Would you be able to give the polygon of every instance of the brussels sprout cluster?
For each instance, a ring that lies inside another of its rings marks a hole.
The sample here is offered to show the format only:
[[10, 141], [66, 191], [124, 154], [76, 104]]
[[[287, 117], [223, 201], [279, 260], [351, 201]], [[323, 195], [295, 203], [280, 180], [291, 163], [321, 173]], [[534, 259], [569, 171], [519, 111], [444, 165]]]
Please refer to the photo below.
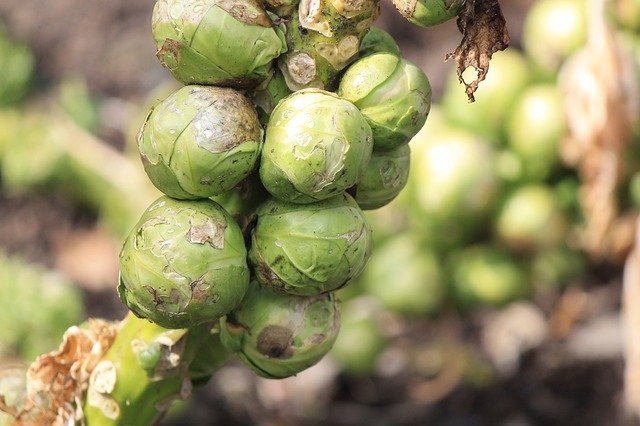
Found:
[[183, 86], [151, 109], [137, 137], [140, 156], [149, 179], [163, 194], [143, 214], [125, 242], [120, 255], [120, 297], [133, 313], [167, 328], [186, 328], [205, 323], [220, 323], [222, 343], [260, 376], [281, 378], [293, 375], [318, 362], [332, 348], [340, 326], [338, 302], [332, 293], [360, 275], [372, 252], [372, 231], [362, 210], [375, 209], [391, 202], [408, 182], [410, 150], [408, 144], [424, 124], [431, 105], [431, 87], [422, 69], [400, 57], [398, 46], [389, 34], [370, 26], [380, 12], [378, 0], [346, 2], [226, 0], [157, 0], [153, 13], [152, 30], [159, 60]]

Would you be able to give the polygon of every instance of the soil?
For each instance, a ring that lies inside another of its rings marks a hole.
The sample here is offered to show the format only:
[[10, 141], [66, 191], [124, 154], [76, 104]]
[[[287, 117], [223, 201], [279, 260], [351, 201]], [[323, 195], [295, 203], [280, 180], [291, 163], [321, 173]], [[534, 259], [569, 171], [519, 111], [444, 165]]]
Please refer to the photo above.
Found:
[[[434, 372], [425, 372], [414, 366], [391, 367], [403, 357], [392, 351], [387, 363], [370, 376], [359, 378], [346, 376], [329, 364], [321, 364], [315, 372], [328, 378], [315, 387], [294, 381], [268, 382], [257, 379], [237, 363], [217, 373], [208, 385], [198, 389], [189, 405], [180, 407], [161, 422], [165, 425], [253, 424], [268, 425], [465, 425], [624, 425], [638, 424], [624, 414], [622, 407], [622, 385], [623, 365], [620, 345], [607, 339], [611, 334], [603, 319], [618, 318], [620, 286], [620, 268], [607, 268], [593, 280], [573, 287], [592, 304], [571, 325], [567, 334], [549, 337], [523, 352], [517, 366], [509, 372], [482, 379], [489, 362], [480, 337], [492, 312], [482, 311], [463, 316], [449, 311], [437, 320], [406, 322], [393, 340], [399, 348], [412, 347], [427, 352], [441, 341], [453, 342], [454, 351], [470, 351], [479, 366], [452, 381], [449, 387], [435, 389], [433, 380], [447, 373], [446, 363]], [[59, 0], [48, 2], [40, 0], [0, 0], [0, 18], [10, 34], [34, 47], [38, 62], [38, 90], [45, 90], [64, 76], [82, 74], [91, 89], [102, 96], [135, 101], [169, 78], [155, 58], [149, 23], [153, 2], [124, 0]], [[60, 194], [44, 191], [38, 194], [12, 195], [0, 194], [0, 248], [51, 267], [56, 266], [60, 239], [96, 228], [96, 217]], [[380, 25], [395, 36], [405, 56], [425, 69], [430, 78], [437, 100], [450, 65], [444, 62], [444, 55], [455, 48], [459, 37], [454, 21], [429, 30], [409, 26], [385, 2]], [[122, 317], [124, 310], [112, 288], [96, 287], [78, 280], [85, 291], [88, 315], [115, 319]], [[532, 0], [515, 0], [503, 3], [514, 46], [518, 43], [524, 12]], [[562, 301], [572, 292], [564, 290], [549, 300], [537, 300], [535, 305], [548, 319], [561, 314]], [[572, 353], [572, 340], [580, 330], [598, 343], [590, 354]], [[121, 142], [106, 140], [118, 146]]]

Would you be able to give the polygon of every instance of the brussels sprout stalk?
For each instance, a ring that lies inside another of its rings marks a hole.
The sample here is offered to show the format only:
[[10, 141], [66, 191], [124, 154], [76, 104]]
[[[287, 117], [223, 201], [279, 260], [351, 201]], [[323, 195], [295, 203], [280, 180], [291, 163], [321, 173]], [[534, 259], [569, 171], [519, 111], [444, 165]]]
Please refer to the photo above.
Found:
[[286, 23], [286, 33], [288, 52], [279, 58], [279, 66], [284, 75], [289, 88], [294, 91], [310, 87], [333, 90], [337, 83], [336, 79], [340, 71], [357, 58], [361, 41], [379, 14], [379, 0], [349, 1], [336, 1], [302, 0], [298, 9]]
[[26, 371], [11, 365], [0, 369], [0, 424], [42, 424], [139, 425], [154, 424], [176, 399], [184, 399], [190, 395], [193, 384], [200, 383], [226, 362], [230, 354], [221, 344], [216, 323], [205, 324], [187, 329], [166, 329], [130, 313], [122, 321], [113, 323], [96, 320], [68, 329], [59, 349], [42, 355]]
[[152, 424], [169, 406], [172, 401], [188, 397], [191, 391], [191, 383], [188, 376], [188, 367], [207, 332], [205, 327], [197, 327], [190, 329], [168, 330], [130, 314], [124, 320], [116, 339], [103, 358], [97, 363], [90, 376], [83, 409], [87, 424], [97, 425]]

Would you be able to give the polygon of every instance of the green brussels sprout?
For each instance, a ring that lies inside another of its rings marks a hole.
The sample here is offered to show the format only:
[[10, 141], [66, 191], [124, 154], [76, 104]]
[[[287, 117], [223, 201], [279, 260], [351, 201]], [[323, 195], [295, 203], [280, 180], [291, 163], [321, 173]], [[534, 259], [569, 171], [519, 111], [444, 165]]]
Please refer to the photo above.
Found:
[[558, 246], [564, 242], [566, 237], [568, 226], [567, 220], [553, 190], [542, 184], [530, 184], [518, 188], [507, 197], [498, 214], [495, 225], [498, 238], [507, 246], [515, 249], [524, 250], [544, 249]]
[[355, 187], [355, 200], [362, 209], [367, 210], [377, 209], [389, 203], [398, 196], [398, 195], [406, 185], [408, 180], [410, 163], [410, 149], [408, 145], [403, 145], [391, 151], [377, 152], [374, 151], [371, 158], [364, 175]]
[[560, 164], [560, 141], [566, 130], [566, 121], [564, 117], [563, 97], [558, 87], [551, 84], [529, 86], [516, 102], [507, 119], [506, 130], [507, 143], [510, 149], [518, 155], [522, 160], [523, 173], [525, 178], [541, 181], [548, 177], [553, 170]]
[[138, 136], [138, 145], [144, 168], [153, 184], [162, 192], [174, 198], [184, 199], [207, 198], [230, 190], [251, 173], [259, 156], [263, 133], [256, 111], [248, 99], [233, 89], [204, 86], [184, 86], [151, 111]]
[[466, 0], [393, 0], [393, 4], [401, 15], [414, 24], [423, 27], [430, 27], [447, 21], [457, 16], [460, 12], [465, 4]]
[[163, 196], [154, 202], [145, 212], [126, 240], [120, 254], [120, 281], [118, 292], [121, 299], [136, 315], [148, 319], [165, 328], [184, 328], [208, 321], [215, 321], [232, 310], [240, 303], [249, 283], [249, 271], [246, 261], [246, 249], [241, 231], [228, 213], [216, 203], [210, 200], [182, 201]]
[[329, 355], [341, 365], [343, 371], [352, 376], [364, 376], [372, 373], [378, 360], [388, 343], [386, 338], [381, 330], [378, 320], [381, 309], [376, 302], [365, 296], [341, 304], [340, 332]]
[[241, 305], [235, 310], [221, 320], [221, 341], [230, 351], [238, 353], [241, 360], [259, 376], [269, 378], [285, 378], [296, 374], [317, 363], [331, 348], [338, 334], [340, 323], [338, 305], [332, 294], [303, 297], [276, 292], [262, 287], [253, 280]]
[[372, 261], [367, 264], [359, 280], [362, 284], [365, 292], [380, 301], [385, 308], [403, 315], [419, 316], [432, 315], [437, 312], [443, 302], [445, 294], [444, 274], [440, 265], [440, 261], [435, 252], [420, 242], [413, 236], [407, 233], [402, 233], [386, 241], [374, 251], [371, 257]]
[[452, 273], [451, 279], [455, 298], [462, 307], [466, 307], [476, 304], [495, 306], [503, 305], [519, 298], [525, 297], [531, 291], [531, 284], [524, 268], [509, 252], [494, 246], [482, 244], [465, 248], [454, 254], [450, 257], [449, 269]]
[[375, 150], [391, 150], [409, 141], [424, 125], [431, 106], [431, 88], [427, 77], [419, 67], [393, 54], [384, 52], [370, 55], [358, 60], [347, 69], [340, 82], [338, 95], [356, 104], [372, 128]]
[[356, 106], [332, 93], [319, 90], [309, 89], [294, 93], [280, 102], [272, 112], [267, 129], [261, 160], [260, 176], [264, 186], [275, 198], [296, 203], [311, 203], [332, 197], [353, 186], [362, 176], [370, 159], [373, 145], [371, 130], [365, 119]]
[[523, 25], [522, 41], [525, 52], [531, 59], [541, 76], [550, 79], [554, 79], [556, 73], [567, 58], [585, 44], [587, 40], [587, 9], [585, 0], [539, 0], [532, 5], [528, 12]]
[[371, 27], [360, 43], [359, 52], [359, 56], [362, 57], [367, 56], [371, 54], [383, 52], [389, 53], [398, 56], [401, 54], [400, 49], [395, 40], [390, 34], [378, 27]]
[[157, 57], [176, 79], [185, 84], [201, 84], [237, 87], [254, 87], [268, 76], [271, 69], [272, 61], [287, 49], [282, 31], [275, 27], [260, 3], [256, 0], [158, 0], [153, 11], [152, 33], [158, 49]]
[[439, 128], [432, 132], [422, 132], [412, 140], [412, 165], [407, 190], [410, 200], [409, 207], [412, 220], [430, 243], [443, 247], [448, 247], [467, 242], [485, 228], [484, 226], [497, 201], [500, 185], [497, 173], [496, 154], [494, 146], [484, 139], [463, 130]]
[[362, 211], [352, 197], [344, 193], [333, 198], [309, 205], [298, 205], [273, 199], [266, 202], [257, 211], [257, 222], [252, 234], [252, 241], [249, 258], [259, 282], [263, 285], [293, 294], [309, 296], [331, 291], [341, 287], [361, 273], [371, 252], [371, 230]]
[[[501, 138], [505, 119], [514, 103], [530, 81], [531, 75], [528, 62], [518, 50], [511, 48], [504, 51], [496, 52], [492, 57], [489, 70], [485, 80], [481, 82], [475, 94], [475, 102], [469, 104], [464, 85], [458, 79], [455, 67], [451, 69], [450, 75], [446, 82], [441, 104], [444, 114], [451, 124], [457, 127], [469, 130], [479, 135], [489, 138], [493, 141], [497, 141]], [[466, 82], [472, 81], [476, 77], [474, 67], [470, 67], [463, 73], [463, 77]]]

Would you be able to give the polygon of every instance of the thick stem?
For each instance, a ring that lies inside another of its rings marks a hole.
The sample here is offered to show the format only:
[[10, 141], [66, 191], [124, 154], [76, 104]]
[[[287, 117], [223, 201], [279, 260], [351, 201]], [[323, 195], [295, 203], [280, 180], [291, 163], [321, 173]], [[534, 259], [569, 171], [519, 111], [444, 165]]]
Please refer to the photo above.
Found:
[[[175, 399], [184, 399], [190, 395], [192, 386], [189, 374], [189, 366], [210, 335], [209, 327], [203, 325], [187, 329], [167, 330], [144, 319], [137, 318], [131, 312], [125, 319], [112, 346], [97, 364], [91, 374], [83, 408], [86, 425], [144, 425], [151, 424], [159, 418]], [[222, 363], [215, 362], [215, 368], [219, 367]]]
[[336, 87], [338, 74], [350, 63], [357, 58], [360, 43], [379, 14], [379, 0], [302, 0], [298, 9], [286, 23], [286, 34], [289, 51], [280, 57], [279, 64], [289, 88], [294, 91], [309, 87], [332, 90]]

